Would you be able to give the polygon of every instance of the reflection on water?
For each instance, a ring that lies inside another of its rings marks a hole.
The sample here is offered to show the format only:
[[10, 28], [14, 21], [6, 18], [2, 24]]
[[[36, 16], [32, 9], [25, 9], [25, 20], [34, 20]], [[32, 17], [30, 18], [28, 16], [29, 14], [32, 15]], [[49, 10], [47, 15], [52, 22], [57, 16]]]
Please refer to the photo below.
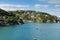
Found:
[[4, 27], [0, 27], [0, 40], [60, 40], [60, 24], [54, 23], [25, 23], [27, 24], [20, 25], [10, 26]]

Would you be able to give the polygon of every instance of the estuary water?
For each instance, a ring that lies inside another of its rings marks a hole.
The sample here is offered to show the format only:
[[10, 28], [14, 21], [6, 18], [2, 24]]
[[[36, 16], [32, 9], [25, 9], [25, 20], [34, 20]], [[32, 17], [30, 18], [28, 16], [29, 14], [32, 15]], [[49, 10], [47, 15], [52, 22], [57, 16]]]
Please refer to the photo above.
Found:
[[0, 30], [0, 40], [35, 40], [33, 39], [42, 40], [60, 40], [60, 24], [58, 23], [24, 23], [26, 24], [18, 25], [10, 26], [2, 27], [1, 25]]

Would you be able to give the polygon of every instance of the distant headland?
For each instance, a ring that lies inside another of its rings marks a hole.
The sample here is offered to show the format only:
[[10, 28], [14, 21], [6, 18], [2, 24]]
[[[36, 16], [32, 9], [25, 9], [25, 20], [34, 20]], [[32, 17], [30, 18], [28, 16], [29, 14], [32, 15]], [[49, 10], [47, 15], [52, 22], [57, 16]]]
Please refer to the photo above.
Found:
[[24, 24], [24, 22], [33, 22], [46, 23], [56, 23], [60, 22], [59, 18], [56, 16], [54, 16], [44, 12], [38, 12], [30, 10], [22, 10], [10, 11], [6, 11], [2, 9], [0, 9], [0, 23], [1, 27], [3, 25], [13, 25], [20, 24]]

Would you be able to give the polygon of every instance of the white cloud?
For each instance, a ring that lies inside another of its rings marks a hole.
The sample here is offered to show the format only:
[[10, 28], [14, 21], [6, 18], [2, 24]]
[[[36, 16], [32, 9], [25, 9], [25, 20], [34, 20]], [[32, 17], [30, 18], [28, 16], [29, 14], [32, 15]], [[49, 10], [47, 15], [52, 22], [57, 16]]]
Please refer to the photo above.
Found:
[[56, 15], [58, 17], [60, 17], [60, 10], [58, 9], [47, 9], [46, 12], [51, 13], [49, 14]]
[[48, 8], [49, 6], [50, 5], [45, 5], [35, 4], [34, 7], [37, 8]]
[[0, 4], [0, 8], [4, 9], [5, 10], [23, 10], [28, 8], [30, 6], [28, 5], [20, 5], [8, 4]]
[[38, 0], [40, 1], [52, 4], [60, 4], [60, 0]]
[[60, 5], [55, 5], [55, 8], [60, 8]]
[[51, 0], [47, 1], [48, 3], [55, 4], [60, 4], [60, 0]]

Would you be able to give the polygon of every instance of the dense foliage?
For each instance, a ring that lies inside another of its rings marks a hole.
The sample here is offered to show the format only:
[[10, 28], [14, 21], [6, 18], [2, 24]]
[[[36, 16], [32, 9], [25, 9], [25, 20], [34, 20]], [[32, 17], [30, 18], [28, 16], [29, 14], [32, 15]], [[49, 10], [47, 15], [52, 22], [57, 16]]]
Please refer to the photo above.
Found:
[[9, 11], [9, 14], [11, 12], [12, 14], [16, 14], [16, 16], [17, 16], [22, 19], [24, 20], [22, 21], [29, 22], [36, 22], [49, 23], [57, 23], [59, 21], [57, 16], [54, 16], [44, 12], [38, 12], [30, 10], [16, 10], [18, 11]]
[[40, 22], [45, 23], [57, 23], [59, 21], [58, 18], [59, 17], [54, 16], [44, 12], [38, 12], [30, 10], [22, 10], [12, 11], [8, 11], [8, 12], [4, 10], [0, 9], [0, 25], [9, 25], [22, 24], [24, 22], [22, 21], [27, 22], [38, 22], [42, 23]]
[[0, 25], [10, 25], [21, 24], [23, 23], [23, 20], [21, 19], [15, 14], [11, 12], [8, 12], [4, 10], [0, 9]]

